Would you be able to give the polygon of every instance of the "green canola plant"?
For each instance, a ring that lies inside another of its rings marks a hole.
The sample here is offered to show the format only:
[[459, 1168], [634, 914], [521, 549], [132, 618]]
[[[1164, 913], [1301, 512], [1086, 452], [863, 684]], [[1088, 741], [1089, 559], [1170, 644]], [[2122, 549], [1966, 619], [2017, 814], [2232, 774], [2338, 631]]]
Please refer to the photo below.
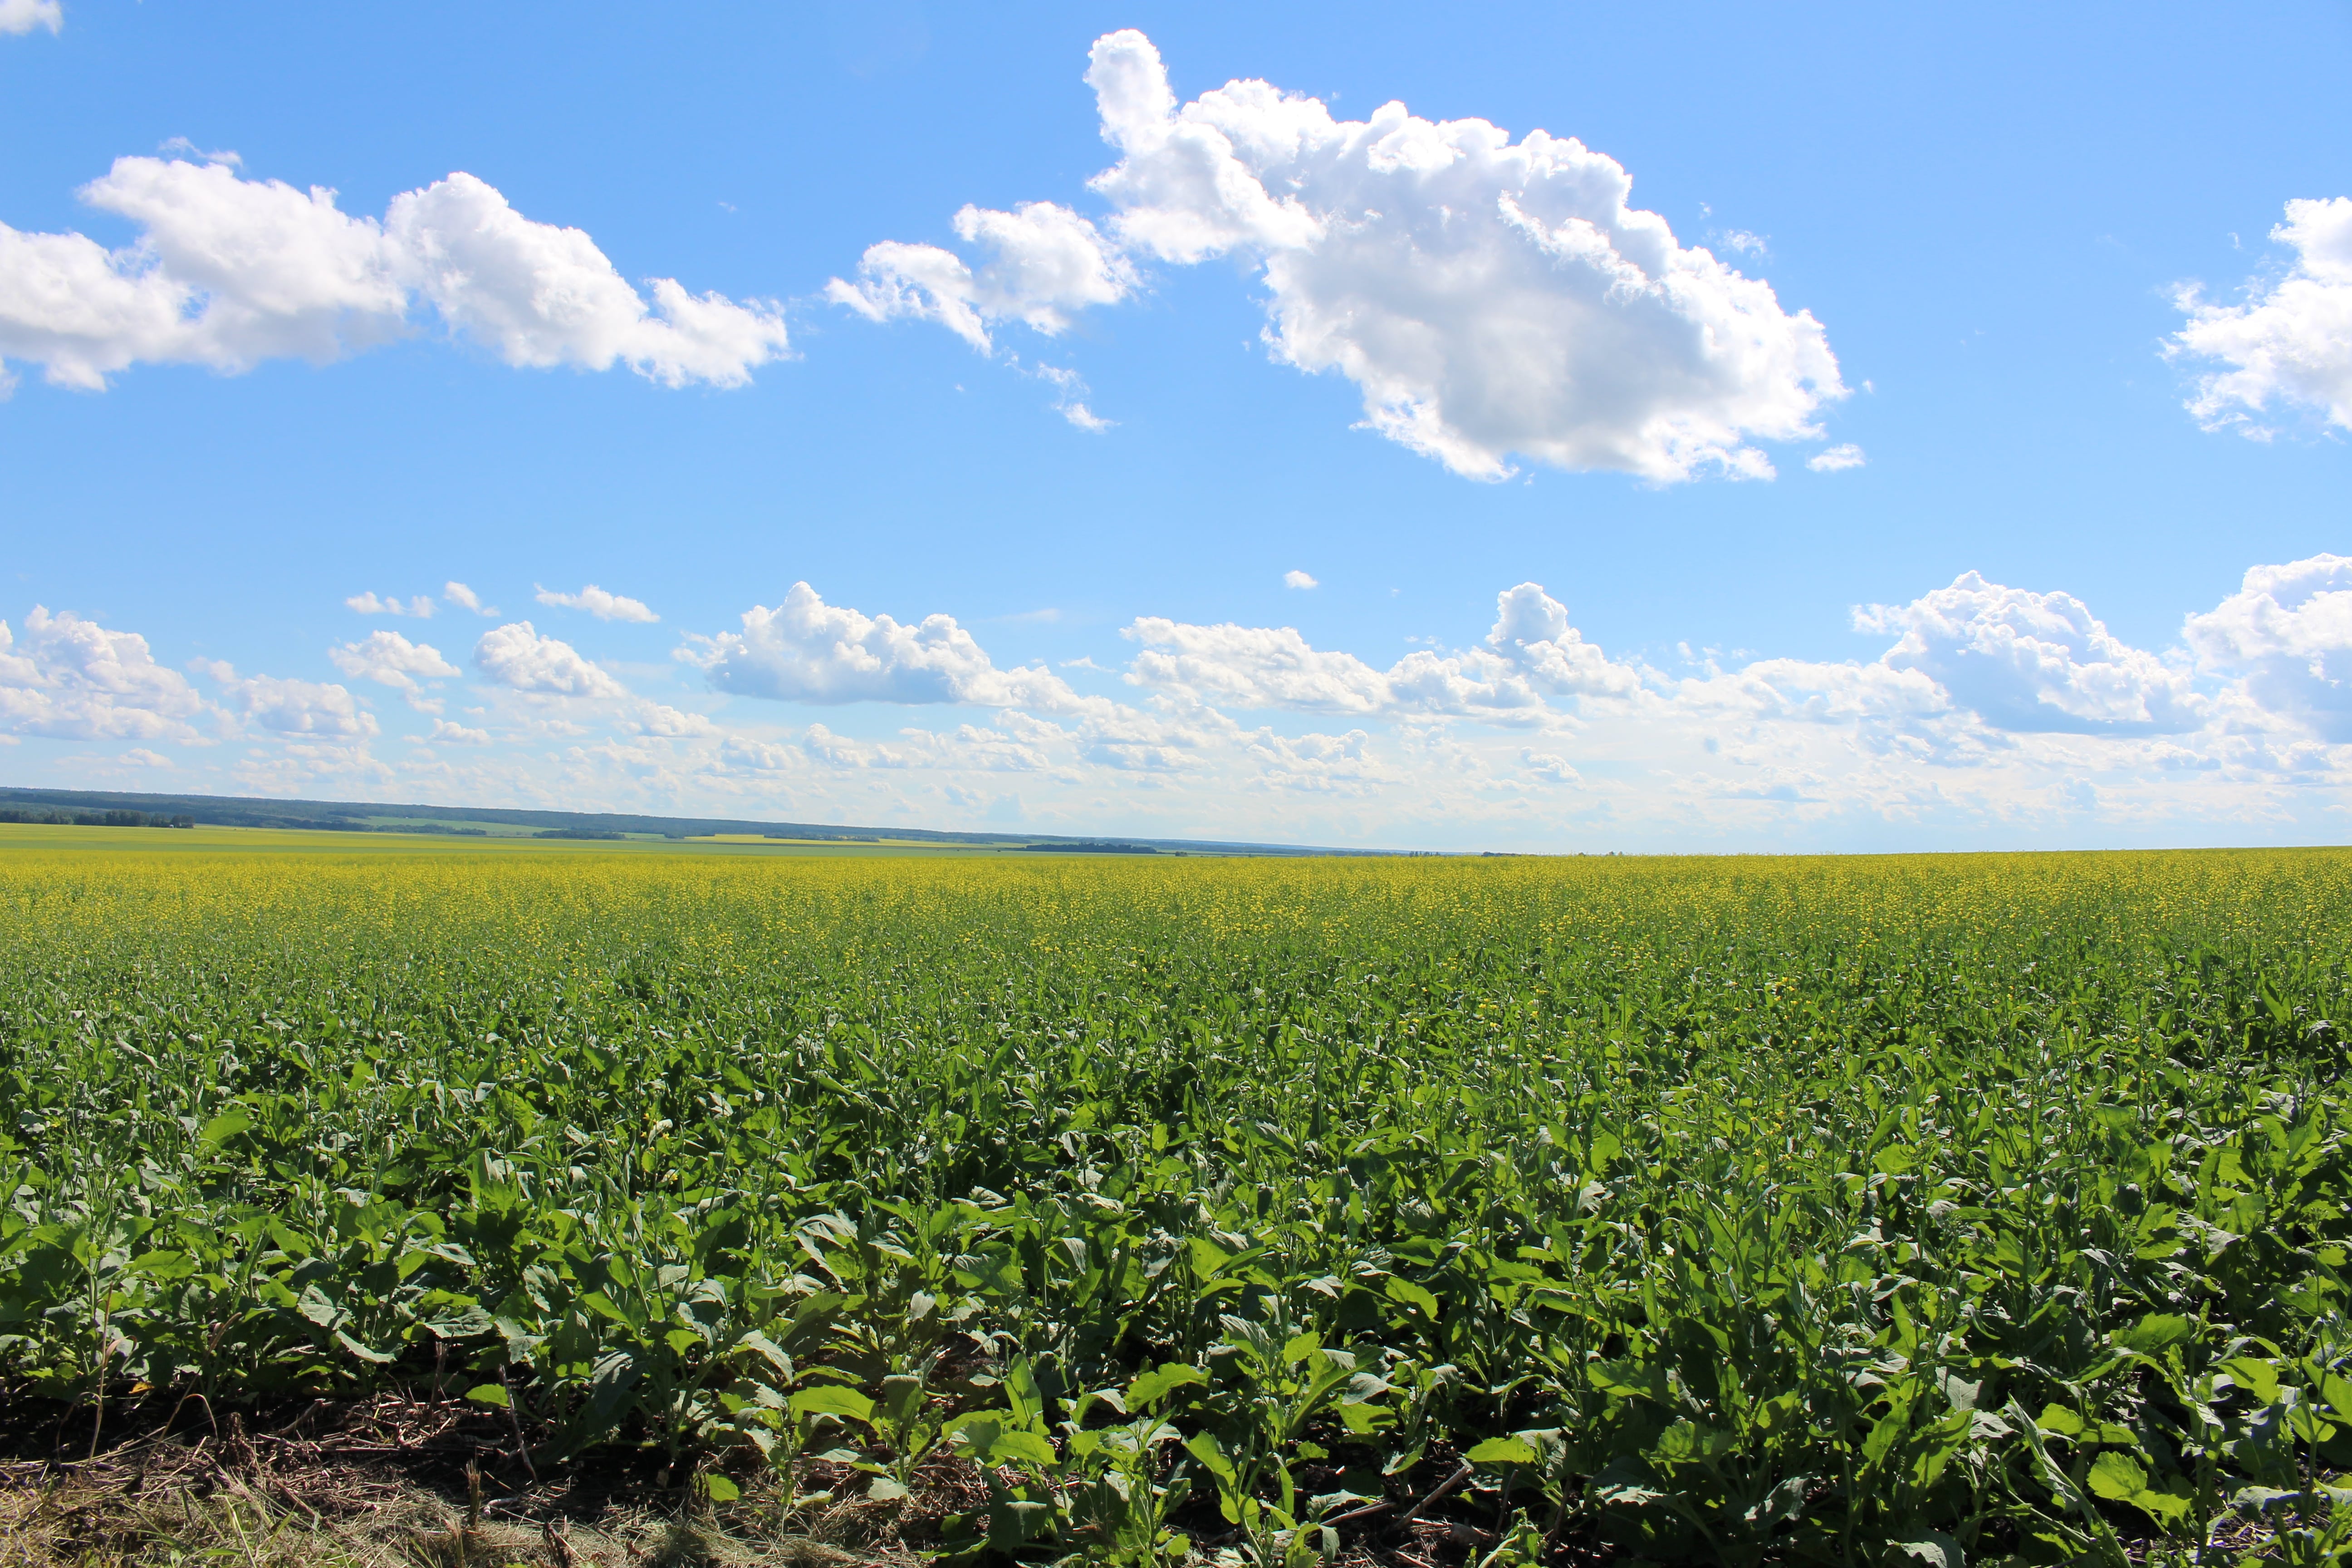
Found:
[[2352, 1536], [2352, 1332], [2345, 1315], [2348, 1135], [2338, 1025], [2352, 980], [2352, 856], [2332, 851], [1774, 860], [864, 861], [625, 854], [110, 855], [12, 848], [0, 875], [0, 1398], [40, 1401], [94, 1453], [136, 1413], [446, 1388], [498, 1416], [534, 1476], [647, 1450], [719, 1506], [802, 1518], [852, 1505], [897, 1519], [908, 1547], [954, 1560], [1306, 1567], [1443, 1521], [1483, 1568], [1614, 1552], [1620, 1560], [1739, 1564], [2346, 1561]]

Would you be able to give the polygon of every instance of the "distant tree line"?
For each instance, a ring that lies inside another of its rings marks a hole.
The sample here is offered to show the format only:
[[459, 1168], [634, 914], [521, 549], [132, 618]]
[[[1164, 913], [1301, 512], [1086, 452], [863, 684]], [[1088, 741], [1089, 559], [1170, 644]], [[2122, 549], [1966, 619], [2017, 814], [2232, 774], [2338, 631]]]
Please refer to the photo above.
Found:
[[194, 816], [183, 814], [145, 813], [133, 810], [116, 810], [72, 812], [61, 809], [0, 809], [0, 823], [116, 827], [193, 828], [196, 824]]

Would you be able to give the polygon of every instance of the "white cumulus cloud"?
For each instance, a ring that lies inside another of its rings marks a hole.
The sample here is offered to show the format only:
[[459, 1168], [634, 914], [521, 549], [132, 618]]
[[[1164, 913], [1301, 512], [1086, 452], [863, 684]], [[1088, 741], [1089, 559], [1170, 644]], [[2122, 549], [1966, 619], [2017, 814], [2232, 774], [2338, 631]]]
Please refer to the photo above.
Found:
[[2270, 238], [2293, 248], [2297, 258], [2284, 275], [2251, 285], [2246, 302], [2231, 306], [2209, 304], [2194, 286], [2179, 289], [2176, 300], [2189, 321], [2167, 344], [2171, 355], [2221, 365], [2202, 377], [2189, 408], [2209, 429], [2234, 426], [2259, 438], [2274, 433], [2263, 421], [2276, 402], [2305, 406], [2334, 426], [2352, 428], [2352, 196], [2292, 201], [2285, 204], [2285, 221], [2272, 230]]
[[1785, 313], [1769, 286], [1676, 241], [1664, 218], [1630, 205], [1631, 179], [1620, 164], [1578, 142], [1533, 131], [1518, 141], [1482, 119], [1430, 122], [1391, 101], [1364, 121], [1336, 121], [1320, 100], [1241, 80], [1178, 106], [1155, 47], [1132, 29], [1097, 40], [1087, 79], [1097, 90], [1105, 135], [1125, 156], [1094, 184], [1117, 209], [1113, 231], [1146, 254], [1179, 264], [1237, 251], [1260, 262], [1269, 294], [1269, 340], [1278, 358], [1310, 373], [1337, 369], [1360, 385], [1368, 423], [1385, 435], [1475, 478], [1504, 477], [1515, 454], [1566, 468], [1613, 468], [1666, 480], [1711, 471], [1761, 478], [1772, 468], [1751, 437], [1790, 441], [1815, 433], [1815, 411], [1844, 391], [1823, 331], [1808, 312]]
[[1613, 159], [1537, 129], [1517, 140], [1484, 120], [1427, 121], [1391, 101], [1362, 121], [1335, 120], [1323, 101], [1242, 79], [1180, 104], [1156, 47], [1130, 28], [1096, 40], [1087, 78], [1097, 95], [1103, 135], [1122, 156], [1090, 185], [1113, 209], [1106, 226], [1043, 202], [1006, 214], [963, 209], [957, 232], [996, 258], [978, 268], [942, 247], [888, 242], [868, 248], [855, 284], [835, 280], [831, 297], [868, 315], [927, 317], [986, 349], [992, 321], [1016, 318], [1057, 331], [1074, 310], [1132, 295], [1140, 264], [1190, 265], [1229, 256], [1255, 268], [1266, 289], [1266, 341], [1277, 360], [1310, 373], [1337, 371], [1357, 384], [1370, 427], [1471, 478], [1503, 479], [1518, 457], [1569, 469], [1617, 469], [1663, 482], [1707, 474], [1769, 478], [1773, 465], [1756, 441], [1816, 437], [1818, 410], [1846, 393], [1822, 324], [1702, 247], [1681, 246], [1662, 216], [1631, 205], [1631, 177]]
[[1319, 587], [1319, 581], [1303, 570], [1292, 569], [1284, 573], [1283, 583], [1286, 588], [1297, 590], [1310, 590]]
[[2246, 572], [2242, 589], [2209, 612], [2189, 616], [2183, 630], [2187, 641], [2205, 668], [2243, 680], [2245, 693], [2259, 710], [2296, 720], [2330, 742], [2352, 742], [2352, 557], [2323, 554], [2287, 564], [2257, 566]]
[[488, 731], [436, 718], [426, 739], [427, 743], [468, 746], [486, 746], [492, 742]]
[[487, 632], [478, 642], [473, 656], [476, 666], [493, 682], [524, 692], [555, 696], [616, 698], [627, 695], [624, 687], [614, 678], [585, 658], [566, 642], [539, 634], [528, 620], [504, 625]]
[[1865, 454], [1857, 444], [1845, 443], [1824, 449], [1807, 459], [1806, 468], [1814, 472], [1836, 472], [1864, 467], [1866, 462]]
[[721, 732], [719, 726], [704, 715], [688, 712], [663, 704], [647, 701], [638, 705], [635, 710], [620, 720], [620, 727], [636, 734], [669, 739], [684, 739], [715, 736]]
[[128, 156], [79, 193], [87, 203], [140, 225], [136, 242], [113, 251], [78, 233], [24, 233], [0, 224], [0, 360], [39, 364], [51, 384], [93, 391], [137, 362], [195, 363], [235, 374], [269, 358], [335, 359], [406, 333], [415, 300], [427, 301], [448, 329], [518, 367], [631, 368], [663, 384], [740, 384], [754, 368], [787, 352], [785, 327], [777, 307], [689, 293], [672, 279], [653, 279], [650, 305], [582, 231], [524, 219], [488, 184], [463, 172], [394, 198], [383, 221], [341, 213], [331, 190], [245, 178], [228, 163]]
[[2195, 728], [2201, 706], [2185, 672], [2115, 637], [2081, 601], [2064, 593], [2038, 594], [1990, 583], [1970, 571], [1904, 606], [1867, 606], [1855, 616], [1859, 629], [1900, 632], [1900, 639], [1880, 661], [1891, 670], [1916, 669], [1994, 726], [2011, 731], [2163, 732]]
[[238, 679], [226, 665], [214, 668], [222, 684], [224, 706], [234, 714], [280, 735], [336, 743], [360, 742], [378, 733], [378, 725], [373, 716], [360, 709], [353, 696], [341, 685], [263, 676]]
[[432, 646], [414, 643], [396, 632], [380, 629], [361, 641], [341, 644], [330, 649], [330, 658], [343, 674], [413, 693], [419, 689], [419, 680], [457, 678], [461, 672], [447, 662]]
[[157, 664], [145, 639], [135, 633], [110, 631], [67, 612], [54, 615], [37, 605], [26, 618], [24, 637], [20, 643], [5, 621], [0, 621], [0, 732], [68, 740], [192, 738], [188, 721], [203, 710], [204, 701], [183, 674]]
[[1419, 649], [1382, 670], [1346, 652], [1315, 649], [1296, 628], [1187, 625], [1160, 617], [1139, 617], [1122, 634], [1143, 646], [1126, 677], [1132, 683], [1182, 694], [1202, 704], [1372, 716], [1478, 716], [1517, 721], [1539, 717], [1549, 697], [1626, 697], [1642, 685], [1638, 671], [1610, 660], [1570, 624], [1565, 607], [1531, 582], [1497, 595], [1497, 616], [1484, 647], [1447, 653]]
[[63, 15], [60, 0], [0, 0], [0, 35], [25, 35], [38, 27], [45, 27], [54, 35], [62, 29]]
[[599, 371], [619, 363], [673, 388], [694, 381], [732, 386], [749, 381], [751, 370], [787, 352], [782, 316], [773, 305], [739, 303], [715, 293], [691, 294], [674, 279], [653, 279], [650, 307], [583, 231], [530, 220], [515, 212], [499, 192], [468, 174], [460, 173], [393, 199], [383, 228], [419, 289], [452, 329], [488, 346], [511, 366], [544, 368], [565, 364]]
[[952, 225], [960, 239], [985, 250], [990, 258], [976, 269], [952, 252], [932, 246], [887, 241], [870, 246], [862, 257], [856, 282], [835, 279], [827, 286], [827, 298], [877, 321], [903, 316], [943, 324], [983, 353], [992, 348], [991, 324], [1016, 320], [1050, 337], [1066, 329], [1074, 311], [1122, 300], [1136, 287], [1132, 267], [1086, 217], [1055, 204], [1039, 200], [1005, 213], [968, 205], [956, 214]]
[[656, 623], [661, 618], [642, 602], [634, 598], [614, 595], [591, 583], [573, 595], [539, 587], [535, 595], [536, 602], [546, 605], [581, 610], [604, 621], [624, 621], [646, 624]]
[[793, 585], [777, 607], [755, 606], [741, 616], [742, 631], [693, 638], [680, 655], [703, 668], [713, 689], [742, 695], [814, 703], [868, 701], [962, 704], [1064, 710], [1082, 702], [1063, 679], [1040, 667], [998, 669], [975, 639], [949, 615], [932, 615], [913, 625], [828, 604], [804, 581]]

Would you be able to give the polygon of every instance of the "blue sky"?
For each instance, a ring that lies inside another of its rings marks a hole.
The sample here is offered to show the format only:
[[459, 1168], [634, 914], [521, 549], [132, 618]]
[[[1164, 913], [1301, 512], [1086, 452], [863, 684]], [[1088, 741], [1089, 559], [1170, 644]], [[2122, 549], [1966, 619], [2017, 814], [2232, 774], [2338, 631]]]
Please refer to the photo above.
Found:
[[1777, 849], [2335, 840], [2352, 773], [2352, 128], [2342, 110], [2352, 18], [2340, 5], [2211, 10], [1629, 7], [853, 6], [247, 8], [0, 0], [0, 360], [15, 389], [0, 408], [0, 782], [1442, 847]]

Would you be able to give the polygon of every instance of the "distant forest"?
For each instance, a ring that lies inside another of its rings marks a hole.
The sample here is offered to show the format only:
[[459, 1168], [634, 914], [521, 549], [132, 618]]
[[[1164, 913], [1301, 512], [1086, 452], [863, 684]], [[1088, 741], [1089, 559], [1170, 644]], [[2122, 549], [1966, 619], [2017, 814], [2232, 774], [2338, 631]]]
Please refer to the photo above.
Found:
[[167, 814], [120, 809], [73, 812], [57, 808], [0, 808], [0, 823], [116, 827], [193, 828], [197, 825], [194, 816], [184, 813]]
[[186, 827], [197, 826], [488, 837], [496, 829], [533, 837], [611, 840], [637, 836], [677, 839], [720, 836], [841, 844], [901, 843], [986, 846], [1044, 852], [1116, 853], [1213, 852], [1287, 856], [1361, 853], [1242, 842], [1158, 839], [1120, 841], [1023, 835], [1016, 844], [1010, 834], [525, 809], [0, 787], [0, 823], [36, 823], [79, 826]]

